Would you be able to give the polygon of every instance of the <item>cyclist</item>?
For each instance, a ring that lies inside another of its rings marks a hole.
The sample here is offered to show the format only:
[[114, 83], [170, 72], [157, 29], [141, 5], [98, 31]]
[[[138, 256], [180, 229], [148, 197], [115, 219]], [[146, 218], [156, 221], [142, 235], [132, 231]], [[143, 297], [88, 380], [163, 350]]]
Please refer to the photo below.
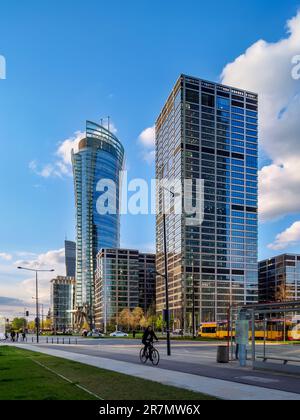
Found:
[[[157, 341], [158, 341], [158, 339], [154, 331], [153, 330], [152, 326], [148, 326], [145, 330], [142, 338], [142, 342], [144, 345], [144, 349], [143, 353], [144, 355], [147, 354], [148, 349], [151, 349], [154, 339]], [[152, 360], [152, 353], [150, 350], [149, 353], [150, 360]]]

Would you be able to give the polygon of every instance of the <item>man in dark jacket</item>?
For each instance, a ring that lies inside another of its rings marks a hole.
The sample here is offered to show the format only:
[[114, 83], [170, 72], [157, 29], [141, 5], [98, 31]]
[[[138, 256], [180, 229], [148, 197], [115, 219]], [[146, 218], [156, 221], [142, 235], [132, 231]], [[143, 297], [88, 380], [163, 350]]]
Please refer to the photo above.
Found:
[[[158, 341], [158, 339], [155, 333], [152, 328], [152, 326], [148, 326], [145, 330], [142, 338], [142, 342], [144, 345], [144, 354], [147, 352], [148, 348], [152, 346], [154, 339], [157, 341]], [[150, 361], [151, 359], [151, 353], [150, 355]]]

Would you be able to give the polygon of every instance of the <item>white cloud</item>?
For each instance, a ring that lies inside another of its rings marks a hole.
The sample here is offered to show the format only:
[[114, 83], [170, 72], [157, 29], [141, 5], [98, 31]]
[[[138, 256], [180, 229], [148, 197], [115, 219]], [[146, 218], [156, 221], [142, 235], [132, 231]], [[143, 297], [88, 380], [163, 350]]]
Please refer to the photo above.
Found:
[[152, 126], [143, 130], [138, 139], [140, 144], [144, 147], [143, 153], [143, 159], [150, 165], [154, 162], [155, 158], [155, 126]]
[[155, 126], [151, 126], [153, 127], [146, 128], [139, 136], [139, 139], [142, 144], [146, 147], [149, 148], [154, 148], [155, 146]]
[[73, 136], [67, 139], [60, 143], [56, 152], [55, 153], [56, 159], [53, 163], [49, 163], [43, 166], [39, 165], [34, 160], [29, 163], [29, 169], [39, 176], [44, 178], [55, 177], [72, 176], [71, 150], [74, 149], [75, 153], [78, 149], [78, 145], [80, 140], [85, 137], [85, 133], [78, 131]]
[[1, 252], [0, 253], [0, 259], [7, 261], [13, 260], [12, 259], [12, 255], [7, 253]]
[[49, 281], [53, 278], [59, 275], [65, 275], [65, 267], [64, 248], [57, 250], [53, 250], [37, 255], [30, 253], [26, 253], [27, 259], [17, 260], [8, 265], [0, 265], [0, 284], [1, 296], [5, 296], [23, 300], [26, 301], [30, 301], [31, 297], [35, 295], [35, 274], [25, 270], [19, 270], [16, 268], [20, 266], [33, 269], [54, 269], [54, 272], [39, 273], [39, 279], [41, 299], [48, 302], [50, 297], [49, 293], [50, 287]]
[[17, 266], [22, 266], [33, 269], [50, 269], [54, 268], [56, 272], [58, 271], [57, 275], [64, 275], [64, 271], [65, 269], [64, 265], [65, 261], [65, 252], [64, 248], [57, 250], [52, 250], [45, 253], [39, 254], [36, 258], [32, 259], [23, 260], [19, 260], [14, 263]]
[[[34, 160], [29, 163], [29, 167], [31, 171], [35, 173], [35, 174], [44, 178], [57, 177], [72, 176], [72, 170], [71, 153], [73, 149], [75, 153], [78, 149], [78, 145], [81, 139], [85, 138], [86, 134], [84, 133], [86, 132], [76, 131], [73, 136], [59, 143], [58, 147], [55, 153], [55, 160], [53, 163], [49, 163], [45, 165], [40, 165]], [[110, 130], [113, 134], [117, 134], [117, 129], [114, 123], [110, 122], [109, 126]], [[103, 123], [104, 127], [106, 125]]]
[[294, 245], [300, 244], [300, 221], [297, 221], [284, 231], [277, 235], [274, 242], [268, 245], [268, 249], [269, 248], [273, 250], [281, 250]]
[[296, 16], [287, 22], [287, 36], [275, 43], [269, 43], [261, 39], [251, 46], [247, 51], [225, 67], [221, 77], [223, 83], [259, 93], [260, 111], [260, 146], [273, 162], [266, 166], [259, 172], [260, 198], [260, 214], [262, 220], [270, 220], [291, 213], [296, 213], [300, 211], [300, 178], [298, 174], [300, 161], [300, 120], [299, 116], [300, 100], [300, 82], [292, 78], [293, 57], [300, 53], [300, 11]]

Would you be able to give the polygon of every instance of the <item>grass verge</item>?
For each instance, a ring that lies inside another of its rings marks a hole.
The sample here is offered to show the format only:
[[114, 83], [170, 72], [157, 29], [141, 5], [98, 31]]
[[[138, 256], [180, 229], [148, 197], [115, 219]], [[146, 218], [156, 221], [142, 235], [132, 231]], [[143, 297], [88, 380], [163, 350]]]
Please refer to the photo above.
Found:
[[0, 346], [0, 400], [95, 400], [99, 398], [106, 400], [207, 400], [215, 398], [198, 393], [169, 386], [101, 369], [55, 357], [7, 346]]

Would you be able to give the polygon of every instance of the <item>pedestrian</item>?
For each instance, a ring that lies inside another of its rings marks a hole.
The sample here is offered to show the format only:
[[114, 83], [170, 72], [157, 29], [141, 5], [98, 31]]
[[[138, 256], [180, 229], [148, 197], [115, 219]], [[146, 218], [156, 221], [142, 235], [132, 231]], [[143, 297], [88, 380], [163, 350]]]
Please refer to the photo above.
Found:
[[23, 342], [24, 342], [26, 338], [26, 334], [25, 329], [22, 333], [22, 338]]
[[16, 336], [16, 340], [18, 343], [19, 337], [19, 331], [17, 331]]
[[10, 333], [11, 337], [11, 341], [14, 342], [15, 342], [15, 331], [13, 330], [11, 330], [11, 335]]
[[134, 339], [135, 339], [136, 333], [136, 331], [134, 329], [132, 333]]

